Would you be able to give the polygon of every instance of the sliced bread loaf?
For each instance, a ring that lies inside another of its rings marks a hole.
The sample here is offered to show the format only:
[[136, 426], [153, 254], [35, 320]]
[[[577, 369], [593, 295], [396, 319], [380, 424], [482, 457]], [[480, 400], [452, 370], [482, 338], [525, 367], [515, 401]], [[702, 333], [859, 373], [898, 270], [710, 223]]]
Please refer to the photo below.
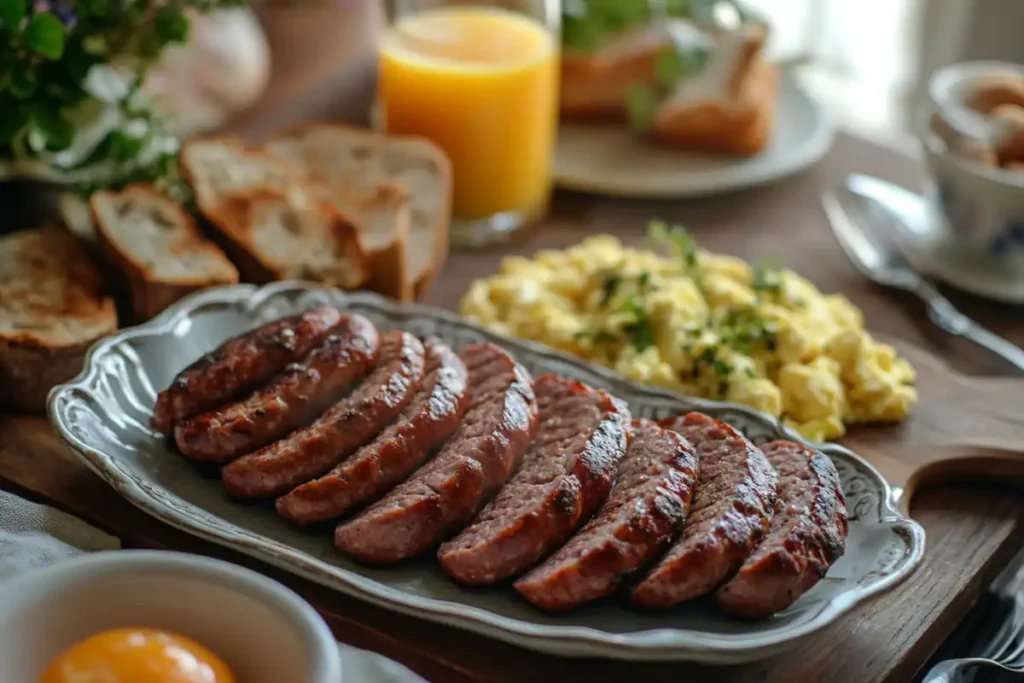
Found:
[[316, 123], [276, 136], [264, 146], [267, 151], [301, 169], [310, 179], [340, 196], [352, 195], [361, 199], [372, 196], [381, 185], [396, 184], [408, 194], [412, 206], [406, 268], [415, 296], [420, 298], [443, 264], [448, 250], [448, 229], [451, 207], [451, 164], [445, 152], [432, 142], [420, 138], [385, 136], [368, 130], [339, 125]]
[[113, 300], [106, 295], [105, 284], [88, 251], [71, 233], [59, 228], [46, 228], [17, 232], [0, 238], [0, 388], [0, 407], [39, 413], [44, 411], [47, 394], [52, 387], [70, 379], [81, 370], [84, 355], [91, 343], [117, 330], [117, 317]]
[[225, 239], [224, 245], [245, 279], [259, 283], [290, 279], [305, 280], [349, 290], [362, 288], [370, 278], [370, 263], [352, 224], [339, 213], [334, 206], [297, 185], [285, 191], [265, 186], [229, 194], [212, 220]]
[[276, 158], [248, 149], [238, 140], [231, 138], [205, 138], [192, 141], [183, 147], [180, 158], [182, 170], [195, 195], [196, 204], [202, 213], [212, 219], [229, 195], [243, 191], [267, 187], [285, 190], [304, 181], [302, 172], [285, 160]]
[[[396, 185], [388, 184], [379, 186], [369, 194], [343, 202], [336, 199], [335, 204], [346, 215], [351, 216], [369, 256], [372, 271], [368, 285], [369, 289], [403, 302], [412, 302], [415, 298], [414, 280], [409, 276], [409, 234], [411, 226], [412, 208], [408, 194]], [[347, 211], [341, 207], [346, 203], [350, 206]], [[343, 196], [339, 192], [335, 197]]]
[[101, 191], [93, 194], [90, 203], [98, 238], [106, 254], [125, 276], [130, 290], [134, 313], [139, 320], [147, 320], [188, 294], [207, 287], [238, 283], [238, 271], [218, 247], [203, 237], [191, 216], [178, 204], [165, 197], [150, 186], [135, 185], [118, 192]]

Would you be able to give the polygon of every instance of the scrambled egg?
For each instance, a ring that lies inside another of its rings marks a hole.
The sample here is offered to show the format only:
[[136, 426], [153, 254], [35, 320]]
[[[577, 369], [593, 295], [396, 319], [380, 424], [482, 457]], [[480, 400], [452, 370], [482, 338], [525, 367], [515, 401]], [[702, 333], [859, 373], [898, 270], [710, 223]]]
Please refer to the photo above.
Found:
[[692, 395], [741, 403], [778, 417], [813, 441], [841, 438], [848, 424], [863, 422], [895, 422], [904, 419], [917, 398], [912, 367], [892, 347], [876, 341], [864, 330], [862, 313], [841, 295], [823, 295], [809, 282], [790, 270], [751, 265], [740, 259], [701, 251], [684, 231], [652, 224], [652, 236], [676, 251], [669, 257], [651, 250], [626, 248], [613, 236], [594, 236], [565, 251], [542, 250], [532, 258], [505, 258], [499, 274], [473, 283], [460, 302], [462, 315], [499, 333], [537, 341], [610, 367], [628, 378]]

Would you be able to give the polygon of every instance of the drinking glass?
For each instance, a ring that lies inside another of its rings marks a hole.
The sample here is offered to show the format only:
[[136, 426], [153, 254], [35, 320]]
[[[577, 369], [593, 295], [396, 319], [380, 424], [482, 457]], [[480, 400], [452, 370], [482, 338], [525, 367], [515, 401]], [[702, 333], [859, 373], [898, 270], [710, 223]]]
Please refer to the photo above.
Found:
[[561, 0], [391, 0], [385, 3], [388, 25], [379, 45], [377, 126], [389, 134], [423, 136], [442, 147], [451, 161], [453, 174], [451, 241], [453, 247], [478, 247], [500, 242], [546, 214], [552, 189], [552, 168], [557, 129]]

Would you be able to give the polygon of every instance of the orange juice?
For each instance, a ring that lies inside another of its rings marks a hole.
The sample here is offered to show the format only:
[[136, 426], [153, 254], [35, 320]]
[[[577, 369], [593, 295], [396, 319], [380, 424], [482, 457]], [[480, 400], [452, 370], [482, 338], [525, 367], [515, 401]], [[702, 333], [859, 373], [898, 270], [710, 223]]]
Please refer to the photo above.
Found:
[[558, 54], [555, 38], [540, 22], [528, 16], [495, 7], [455, 6], [428, 10], [399, 19], [384, 36], [380, 49], [379, 87], [382, 123], [388, 133], [424, 136], [441, 146], [451, 159], [453, 170], [453, 217], [470, 221], [510, 211], [534, 217], [545, 211], [551, 189], [551, 168], [556, 135]]

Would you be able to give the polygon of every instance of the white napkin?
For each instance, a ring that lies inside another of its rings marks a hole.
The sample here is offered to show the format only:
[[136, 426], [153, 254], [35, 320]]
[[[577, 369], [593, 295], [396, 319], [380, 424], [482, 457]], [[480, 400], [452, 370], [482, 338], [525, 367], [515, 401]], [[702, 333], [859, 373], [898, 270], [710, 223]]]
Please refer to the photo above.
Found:
[[[51, 507], [32, 502], [0, 489], [0, 581], [18, 573], [74, 557], [86, 552], [120, 549], [120, 540], [91, 526], [80, 519]], [[339, 643], [339, 652], [342, 664], [342, 683], [426, 683], [423, 679], [397, 663], [371, 652], [358, 649]]]

